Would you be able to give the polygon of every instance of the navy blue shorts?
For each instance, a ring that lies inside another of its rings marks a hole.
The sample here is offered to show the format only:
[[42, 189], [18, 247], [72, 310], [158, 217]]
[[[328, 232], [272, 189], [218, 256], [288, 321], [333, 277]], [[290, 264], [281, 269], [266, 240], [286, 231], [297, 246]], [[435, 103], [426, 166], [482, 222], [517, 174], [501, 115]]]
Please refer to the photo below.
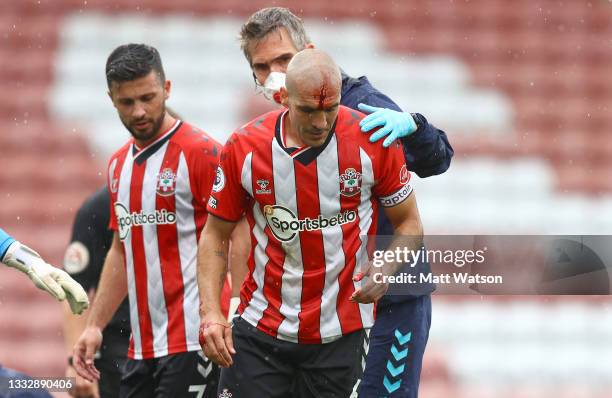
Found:
[[370, 345], [363, 377], [359, 387], [359, 398], [408, 398], [417, 397], [423, 357], [428, 338], [431, 321], [431, 298], [428, 294], [412, 300], [391, 302], [382, 300], [377, 307], [377, 317], [373, 328], [370, 333]]

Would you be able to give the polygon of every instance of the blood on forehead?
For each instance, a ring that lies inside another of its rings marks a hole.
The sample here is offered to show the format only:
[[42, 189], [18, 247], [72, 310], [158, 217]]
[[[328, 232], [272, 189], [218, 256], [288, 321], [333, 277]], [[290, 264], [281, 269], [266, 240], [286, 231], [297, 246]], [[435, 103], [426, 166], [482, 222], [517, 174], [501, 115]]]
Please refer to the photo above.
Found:
[[325, 101], [328, 95], [328, 86], [324, 84], [320, 87], [320, 89], [319, 93], [314, 96], [317, 97], [318, 95], [318, 109], [321, 110], [323, 109]]
[[313, 93], [313, 97], [315, 101], [317, 101], [319, 110], [322, 110], [326, 104], [326, 100], [329, 100], [330, 97], [333, 97], [333, 91], [331, 88], [331, 82], [330, 76], [326, 74], [324, 76], [320, 86]]

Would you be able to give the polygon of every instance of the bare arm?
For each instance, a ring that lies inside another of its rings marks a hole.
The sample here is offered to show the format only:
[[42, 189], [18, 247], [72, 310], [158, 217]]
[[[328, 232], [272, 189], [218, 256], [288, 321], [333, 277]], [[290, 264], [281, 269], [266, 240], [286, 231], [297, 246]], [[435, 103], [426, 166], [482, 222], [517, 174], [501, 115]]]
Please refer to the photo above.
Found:
[[[403, 202], [396, 206], [384, 208], [385, 213], [391, 222], [394, 228], [394, 239], [386, 250], [395, 250], [397, 247], [415, 251], [421, 248], [423, 240], [423, 228], [417, 206], [415, 194], [413, 191], [412, 194]], [[394, 275], [404, 263], [399, 262], [386, 263], [383, 267], [383, 273], [386, 275]]]
[[200, 333], [201, 337], [201, 344], [206, 356], [216, 363], [223, 367], [229, 367], [232, 363], [231, 354], [235, 353], [231, 337], [231, 329], [225, 317], [222, 313], [220, 300], [222, 287], [227, 273], [227, 262], [230, 237], [237, 223], [228, 222], [210, 214], [199, 241], [198, 252], [198, 270], [197, 274], [200, 300], [200, 311], [202, 322]]
[[63, 308], [64, 318], [63, 327], [66, 352], [68, 356], [72, 355], [74, 345], [77, 341], [82, 332], [86, 328], [87, 319], [90, 313], [89, 309], [85, 310], [80, 316], [73, 315], [68, 305], [64, 305]]
[[113, 237], [113, 241], [105, 260], [100, 279], [95, 300], [90, 312], [87, 322], [87, 327], [95, 327], [101, 330], [109, 323], [120, 305], [127, 295], [127, 275], [123, 264], [124, 260], [121, 244], [117, 232]]
[[208, 219], [200, 238], [198, 248], [197, 276], [200, 298], [200, 312], [202, 320], [211, 315], [218, 315], [223, 317], [221, 310], [221, 292], [228, 268], [228, 255], [230, 238], [237, 223], [227, 222], [211, 214]]
[[[392, 223], [395, 231], [393, 240], [387, 249], [391, 251], [398, 247], [416, 251], [422, 247], [423, 231], [414, 191], [408, 198], [401, 203], [393, 207], [385, 207], [384, 209], [386, 214]], [[381, 269], [372, 267], [370, 262], [364, 271], [354, 279], [359, 281], [365, 276], [370, 277], [362, 286], [353, 293], [350, 300], [361, 303], [371, 303], [380, 299], [386, 292], [388, 288], [388, 283], [374, 283], [373, 274], [382, 272], [383, 275], [394, 275], [402, 265], [401, 262], [391, 261], [393, 262], [386, 262]]]
[[[69, 305], [63, 305], [64, 315], [64, 338], [67, 356], [72, 356], [74, 346], [86, 326], [87, 318], [91, 310], [87, 310], [79, 316], [73, 315]], [[65, 377], [75, 378], [75, 385], [69, 390], [69, 394], [74, 397], [86, 397], [99, 398], [98, 383], [90, 383], [79, 376], [73, 366], [66, 364], [66, 368]]]
[[107, 254], [102, 271], [95, 300], [90, 312], [85, 328], [75, 345], [73, 351], [73, 362], [78, 374], [90, 382], [99, 379], [99, 372], [94, 365], [94, 355], [102, 343], [102, 330], [110, 321], [121, 303], [127, 295], [127, 278], [123, 263], [124, 259], [120, 240], [115, 232], [112, 244]]
[[246, 218], [244, 218], [238, 222], [231, 236], [230, 262], [229, 266], [232, 282], [232, 297], [239, 297], [241, 286], [245, 279], [248, 272], [248, 267], [247, 263], [251, 247], [249, 228]]

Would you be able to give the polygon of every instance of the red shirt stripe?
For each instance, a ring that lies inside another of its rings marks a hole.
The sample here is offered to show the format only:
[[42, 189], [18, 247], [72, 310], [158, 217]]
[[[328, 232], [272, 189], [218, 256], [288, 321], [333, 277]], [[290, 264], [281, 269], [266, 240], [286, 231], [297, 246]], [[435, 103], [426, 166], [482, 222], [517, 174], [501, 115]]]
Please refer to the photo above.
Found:
[[[145, 246], [143, 236], [142, 226], [136, 225], [131, 229], [132, 239], [132, 250], [134, 262], [135, 274], [140, 275], [136, 279], [137, 301], [138, 316], [140, 329], [142, 352], [153, 352], [153, 337], [151, 317], [149, 309], [148, 297], [147, 274], [147, 267], [145, 257]], [[130, 209], [134, 212], [139, 212], [142, 208], [142, 187], [144, 175], [146, 167], [146, 161], [141, 164], [134, 162], [130, 187]]]
[[[180, 262], [179, 245], [177, 234], [177, 228], [176, 224], [161, 224], [157, 226], [158, 241], [163, 287], [168, 317], [167, 331], [168, 339], [168, 346], [181, 352], [187, 351], [183, 305], [183, 279]], [[180, 147], [172, 142], [169, 142], [159, 173], [165, 169], [177, 170], [181, 151]], [[156, 194], [156, 209], [165, 209], [169, 212], [176, 213], [175, 195], [166, 195]]]

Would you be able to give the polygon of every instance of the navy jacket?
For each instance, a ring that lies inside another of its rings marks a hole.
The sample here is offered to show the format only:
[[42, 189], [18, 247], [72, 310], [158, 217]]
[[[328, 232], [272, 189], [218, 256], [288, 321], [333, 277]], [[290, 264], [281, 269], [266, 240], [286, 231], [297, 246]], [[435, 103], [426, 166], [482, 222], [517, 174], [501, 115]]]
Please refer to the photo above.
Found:
[[[444, 173], [449, 167], [454, 152], [444, 131], [438, 129], [429, 123], [423, 115], [416, 113], [412, 115], [417, 125], [417, 130], [412, 134], [401, 139], [405, 158], [408, 169], [422, 178]], [[341, 104], [356, 110], [358, 105], [362, 103], [372, 106], [391, 109], [402, 112], [401, 108], [387, 96], [374, 88], [365, 76], [354, 78], [342, 73]], [[406, 292], [401, 296], [388, 295], [380, 302], [393, 301], [411, 298], [430, 293], [436, 288], [432, 286], [420, 286], [418, 291]], [[381, 208], [378, 215], [377, 235], [393, 235], [393, 227]], [[429, 264], [419, 264], [416, 269], [420, 272], [429, 272]]]

